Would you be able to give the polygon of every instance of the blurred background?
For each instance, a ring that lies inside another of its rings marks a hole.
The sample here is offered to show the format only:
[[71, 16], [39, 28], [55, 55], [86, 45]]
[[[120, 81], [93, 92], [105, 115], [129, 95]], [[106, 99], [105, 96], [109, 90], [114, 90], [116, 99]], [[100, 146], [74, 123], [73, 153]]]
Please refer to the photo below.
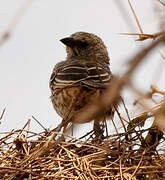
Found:
[[[60, 123], [61, 119], [54, 110], [50, 101], [49, 79], [53, 68], [56, 63], [66, 58], [65, 46], [58, 40], [78, 31], [84, 31], [93, 33], [101, 37], [108, 49], [110, 60], [111, 71], [117, 75], [122, 75], [126, 69], [129, 61], [138, 51], [146, 46], [154, 40], [138, 41], [134, 41], [139, 37], [135, 36], [121, 35], [119, 33], [140, 33], [130, 7], [128, 1], [116, 0], [109, 0], [105, 1], [95, 0], [85, 0], [81, 1], [73, 0], [68, 1], [64, 0], [57, 1], [51, 0], [16, 0], [12, 1], [8, 0], [0, 0], [0, 34], [1, 42], [4, 33], [9, 31], [10, 35], [5, 41], [0, 43], [0, 113], [6, 108], [3, 118], [0, 125], [0, 132], [9, 131], [16, 129], [22, 128], [25, 123], [34, 116], [46, 128], [54, 128]], [[165, 89], [164, 76], [165, 78], [165, 62], [159, 52], [165, 52], [165, 48], [161, 47], [156, 49], [149, 54], [146, 61], [137, 69], [133, 76], [133, 82], [139, 90], [145, 93], [149, 91], [151, 84], [157, 85], [160, 89]], [[144, 32], [152, 34], [160, 31], [160, 20], [162, 10], [165, 6], [162, 6], [158, 0], [150, 1], [152, 0], [132, 0], [131, 2]], [[133, 105], [134, 100], [136, 100], [136, 95], [126, 87], [122, 94], [133, 118], [138, 113]], [[92, 128], [92, 123], [87, 124], [77, 125], [80, 135]], [[31, 126], [31, 130], [36, 132], [41, 131], [41, 127], [32, 119]], [[125, 112], [121, 109], [121, 113], [125, 117]]]

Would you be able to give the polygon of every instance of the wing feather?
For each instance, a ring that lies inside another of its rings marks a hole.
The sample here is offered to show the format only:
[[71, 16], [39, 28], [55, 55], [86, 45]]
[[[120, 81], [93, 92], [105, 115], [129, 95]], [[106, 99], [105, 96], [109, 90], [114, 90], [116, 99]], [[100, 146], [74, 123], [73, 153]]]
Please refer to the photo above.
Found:
[[57, 64], [54, 69], [52, 75], [50, 79], [50, 87], [52, 88], [55, 86], [66, 86], [83, 85], [100, 88], [102, 88], [104, 87], [104, 83], [106, 83], [110, 80], [112, 75], [111, 74], [109, 67], [103, 65], [93, 61], [89, 61], [75, 60], [73, 61], [63, 61]]

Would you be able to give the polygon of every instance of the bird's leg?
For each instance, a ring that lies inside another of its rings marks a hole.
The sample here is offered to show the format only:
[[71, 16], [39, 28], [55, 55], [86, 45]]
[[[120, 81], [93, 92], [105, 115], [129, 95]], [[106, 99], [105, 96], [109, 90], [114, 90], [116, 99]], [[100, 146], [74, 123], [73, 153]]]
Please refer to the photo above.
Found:
[[108, 130], [106, 118], [104, 115], [103, 120], [103, 130], [105, 128], [106, 133], [106, 137], [108, 137]]
[[65, 134], [67, 130], [67, 126], [66, 122], [63, 126], [63, 129], [62, 134], [60, 138], [61, 141], [65, 141]]
[[74, 126], [74, 124], [72, 124], [70, 128], [71, 130], [71, 136], [73, 136]]
[[104, 139], [104, 133], [103, 135], [104, 131], [104, 128], [100, 126], [102, 125], [100, 124], [99, 120], [95, 119], [94, 122], [93, 128], [96, 140], [97, 139], [102, 139], [100, 140]]

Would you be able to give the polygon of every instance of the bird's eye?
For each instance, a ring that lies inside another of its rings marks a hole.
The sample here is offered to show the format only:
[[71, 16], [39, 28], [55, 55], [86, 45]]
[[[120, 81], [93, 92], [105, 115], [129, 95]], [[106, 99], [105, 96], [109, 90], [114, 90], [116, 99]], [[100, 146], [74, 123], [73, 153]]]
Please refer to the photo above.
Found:
[[76, 46], [80, 48], [86, 48], [88, 45], [88, 43], [84, 41], [76, 41]]
[[88, 44], [87, 42], [81, 42], [81, 48], [85, 48], [89, 45]]

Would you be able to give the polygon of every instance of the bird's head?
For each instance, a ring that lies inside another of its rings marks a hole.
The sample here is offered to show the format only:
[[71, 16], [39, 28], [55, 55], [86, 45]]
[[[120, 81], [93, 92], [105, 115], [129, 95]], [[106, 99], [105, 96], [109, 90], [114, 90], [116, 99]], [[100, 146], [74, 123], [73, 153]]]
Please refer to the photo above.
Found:
[[106, 47], [101, 39], [97, 36], [91, 33], [83, 32], [77, 32], [68, 37], [64, 38], [60, 40], [62, 43], [66, 45], [67, 54], [67, 58], [70, 59], [70, 58], [79, 57], [86, 58], [98, 61], [104, 61], [107, 63], [109, 63], [109, 59], [108, 54]]

